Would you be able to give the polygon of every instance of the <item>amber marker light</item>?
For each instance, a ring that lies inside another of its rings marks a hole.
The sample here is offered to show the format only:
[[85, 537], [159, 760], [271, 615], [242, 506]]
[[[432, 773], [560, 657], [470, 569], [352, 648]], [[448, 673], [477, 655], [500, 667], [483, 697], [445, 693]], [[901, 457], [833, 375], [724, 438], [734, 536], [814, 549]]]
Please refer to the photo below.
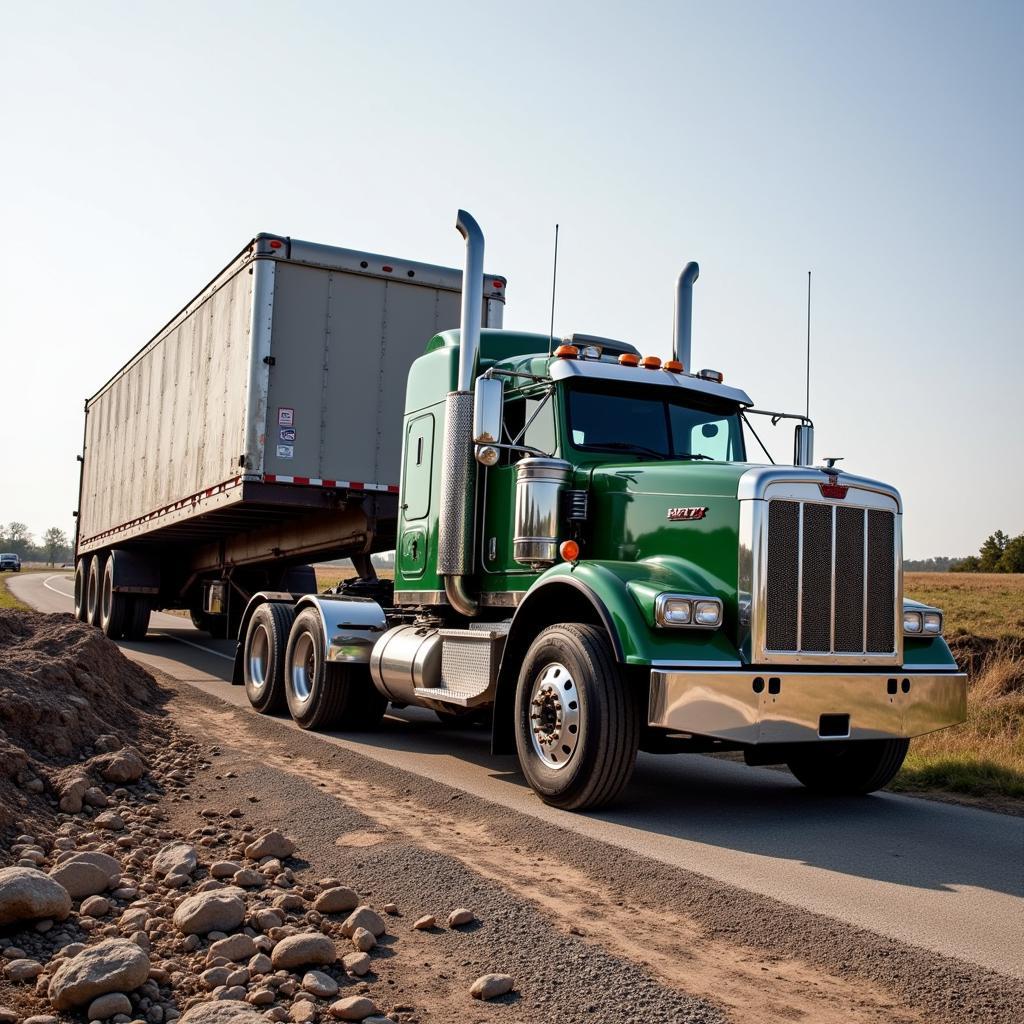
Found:
[[660, 358], [656, 356], [645, 356], [642, 360], [640, 365], [646, 369], [657, 369], [661, 368], [662, 363]]
[[578, 355], [578, 350], [576, 346], [566, 344], [562, 344], [555, 349], [554, 356], [562, 358], [576, 358]]
[[639, 356], [632, 353], [623, 353], [617, 358], [620, 365], [635, 367], [639, 365]]
[[580, 552], [579, 544], [574, 540], [570, 539], [562, 542], [559, 548], [559, 552], [563, 560], [569, 562], [577, 562]]
[[671, 359], [665, 362], [662, 368], [667, 371], [674, 373], [683, 373], [684, 369], [683, 365], [679, 360]]

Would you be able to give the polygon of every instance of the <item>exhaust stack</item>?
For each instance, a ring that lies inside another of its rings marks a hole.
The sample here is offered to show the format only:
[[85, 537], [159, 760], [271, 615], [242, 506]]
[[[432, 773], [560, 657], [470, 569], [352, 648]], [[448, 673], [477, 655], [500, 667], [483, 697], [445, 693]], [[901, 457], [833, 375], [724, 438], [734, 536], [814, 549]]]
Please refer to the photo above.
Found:
[[684, 267], [677, 280], [674, 328], [672, 352], [673, 358], [682, 362], [685, 372], [691, 373], [692, 292], [693, 286], [699, 275], [699, 265], [691, 260]]
[[473, 540], [475, 497], [475, 467], [472, 442], [474, 405], [473, 387], [480, 342], [483, 280], [484, 237], [475, 219], [467, 211], [459, 210], [455, 226], [467, 243], [462, 288], [459, 365], [456, 389], [447, 395], [441, 489], [438, 547], [438, 571], [444, 578], [445, 593], [451, 606], [462, 615], [476, 615], [479, 603], [467, 593], [465, 577], [473, 572]]

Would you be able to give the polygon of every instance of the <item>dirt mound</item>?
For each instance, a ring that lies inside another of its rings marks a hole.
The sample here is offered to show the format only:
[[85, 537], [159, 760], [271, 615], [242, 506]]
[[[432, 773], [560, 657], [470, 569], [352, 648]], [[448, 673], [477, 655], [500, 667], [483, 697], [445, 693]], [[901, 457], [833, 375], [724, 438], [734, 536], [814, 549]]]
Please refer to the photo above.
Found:
[[54, 807], [54, 781], [62, 770], [96, 755], [97, 736], [115, 736], [124, 744], [146, 749], [159, 742], [164, 731], [159, 706], [163, 698], [154, 678], [121, 654], [120, 650], [97, 630], [79, 623], [71, 615], [50, 615], [0, 609], [0, 829], [9, 825], [17, 817]]
[[1006, 635], [996, 639], [968, 633], [958, 633], [947, 637], [948, 645], [959, 667], [968, 674], [972, 681], [998, 663], [1017, 664], [1022, 683], [1018, 688], [1024, 688], [1024, 636], [1016, 635]]

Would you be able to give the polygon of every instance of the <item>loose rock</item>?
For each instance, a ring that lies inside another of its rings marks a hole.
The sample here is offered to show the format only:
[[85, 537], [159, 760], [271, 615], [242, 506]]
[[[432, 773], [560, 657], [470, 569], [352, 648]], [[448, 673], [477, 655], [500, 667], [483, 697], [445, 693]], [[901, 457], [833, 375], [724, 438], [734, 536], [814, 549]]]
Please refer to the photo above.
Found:
[[266, 857], [286, 858], [292, 855], [296, 848], [294, 842], [286, 837], [280, 831], [271, 831], [261, 836], [245, 848], [245, 857], [250, 860], [259, 860]]
[[121, 872], [121, 866], [115, 858], [103, 853], [91, 851], [72, 854], [51, 870], [50, 877], [61, 885], [76, 899], [80, 899], [107, 891]]
[[198, 860], [195, 848], [191, 845], [183, 842], [173, 842], [162, 847], [154, 858], [152, 866], [152, 873], [155, 878], [164, 878], [168, 875], [175, 874], [189, 876], [196, 868]]
[[131, 991], [147, 981], [150, 967], [148, 955], [133, 942], [123, 939], [108, 939], [85, 949], [59, 967], [49, 982], [48, 993], [51, 1002], [56, 1009], [65, 1009], [85, 1004], [106, 993]]
[[467, 925], [475, 920], [475, 916], [472, 910], [464, 908], [458, 908], [450, 913], [448, 917], [448, 926], [451, 928]]
[[436, 919], [434, 915], [424, 915], [416, 920], [413, 925], [414, 930], [428, 930], [436, 927]]
[[288, 969], [308, 965], [325, 965], [333, 963], [338, 957], [333, 941], [327, 936], [320, 933], [302, 933], [284, 938], [274, 946], [271, 955], [273, 967], [277, 969]]
[[359, 897], [352, 889], [342, 886], [327, 889], [319, 894], [313, 904], [313, 908], [320, 913], [336, 913], [352, 911], [359, 906]]
[[346, 972], [356, 977], [361, 977], [368, 973], [371, 967], [372, 963], [370, 956], [364, 952], [355, 952], [345, 955], [342, 959], [342, 963]]
[[306, 991], [319, 998], [328, 998], [336, 995], [339, 990], [339, 985], [335, 980], [325, 973], [320, 971], [310, 971], [305, 974], [302, 980], [302, 988]]
[[43, 971], [43, 965], [36, 960], [24, 958], [9, 960], [5, 968], [6, 975], [13, 982], [29, 981], [39, 976]]
[[0, 926], [25, 921], [50, 918], [64, 920], [71, 911], [71, 895], [58, 881], [35, 868], [27, 867], [9, 867], [0, 869]]
[[243, 934], [236, 934], [215, 942], [210, 946], [209, 955], [224, 957], [228, 960], [237, 963], [249, 960], [256, 955], [257, 951], [254, 941], [250, 936]]
[[186, 898], [174, 911], [173, 920], [174, 926], [183, 934], [204, 934], [214, 931], [227, 931], [240, 926], [245, 916], [245, 904], [231, 889], [223, 889], [210, 892], [205, 892]]
[[267, 1024], [261, 1013], [250, 1004], [236, 1000], [218, 1000], [216, 1001], [199, 1003], [189, 1009], [178, 1019], [180, 1024]]
[[379, 1010], [373, 1000], [362, 996], [352, 996], [337, 1001], [330, 1006], [329, 1011], [335, 1018], [347, 1021], [360, 1021], [371, 1015], [378, 1014]]
[[386, 931], [386, 925], [383, 919], [368, 906], [363, 905], [357, 908], [341, 925], [342, 934], [350, 938], [358, 927], [363, 927], [376, 937], [383, 935]]
[[105, 1021], [118, 1014], [128, 1015], [132, 1013], [132, 1006], [131, 1001], [125, 993], [116, 992], [106, 994], [98, 997], [91, 1002], [86, 1012], [87, 1020], [92, 1021]]
[[351, 939], [353, 945], [357, 951], [363, 952], [367, 952], [373, 948], [376, 944], [376, 939], [372, 933], [367, 929], [363, 927], [358, 927], [353, 933]]
[[113, 752], [100, 754], [92, 758], [86, 763], [86, 767], [90, 768], [98, 772], [105, 781], [115, 783], [127, 783], [134, 782], [141, 778], [145, 771], [145, 766], [139, 753], [131, 746]]
[[473, 998], [484, 1000], [493, 999], [511, 992], [514, 986], [514, 979], [508, 974], [486, 974], [475, 981], [470, 988], [470, 993]]

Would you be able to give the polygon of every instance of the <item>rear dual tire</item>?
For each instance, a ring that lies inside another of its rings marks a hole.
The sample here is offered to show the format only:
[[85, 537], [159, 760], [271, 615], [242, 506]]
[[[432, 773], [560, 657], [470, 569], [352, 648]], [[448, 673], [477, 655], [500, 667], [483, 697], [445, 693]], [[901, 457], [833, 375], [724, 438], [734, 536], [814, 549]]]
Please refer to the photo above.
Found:
[[284, 667], [290, 629], [295, 618], [295, 609], [291, 605], [267, 603], [259, 606], [254, 612], [247, 628], [243, 653], [243, 676], [246, 693], [251, 705], [261, 714], [271, 714], [283, 710], [286, 705], [284, 687]]
[[284, 692], [289, 712], [300, 728], [314, 730], [334, 728], [349, 731], [369, 729], [378, 725], [387, 707], [387, 700], [373, 685], [367, 665], [330, 663], [325, 661], [326, 639], [320, 613], [314, 608], [306, 608], [297, 615], [290, 631], [285, 658]]

